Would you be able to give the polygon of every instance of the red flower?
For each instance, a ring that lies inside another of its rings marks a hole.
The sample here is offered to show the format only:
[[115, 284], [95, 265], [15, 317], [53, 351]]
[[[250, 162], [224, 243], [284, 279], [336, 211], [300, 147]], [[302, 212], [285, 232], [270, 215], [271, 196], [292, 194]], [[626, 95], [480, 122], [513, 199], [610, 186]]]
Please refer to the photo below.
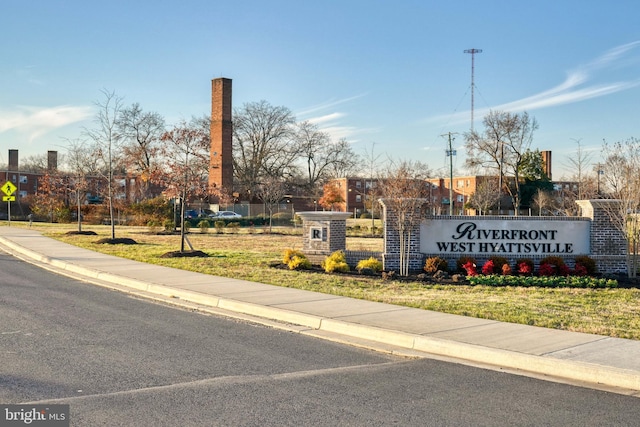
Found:
[[528, 263], [522, 262], [519, 264], [518, 265], [518, 273], [520, 274], [529, 275], [532, 273], [532, 269], [530, 265]]
[[476, 265], [470, 261], [463, 265], [463, 267], [467, 273], [468, 276], [475, 276], [478, 274], [476, 269]]
[[492, 260], [488, 260], [483, 266], [482, 269], [482, 273], [486, 275], [490, 275], [494, 273], [494, 264]]

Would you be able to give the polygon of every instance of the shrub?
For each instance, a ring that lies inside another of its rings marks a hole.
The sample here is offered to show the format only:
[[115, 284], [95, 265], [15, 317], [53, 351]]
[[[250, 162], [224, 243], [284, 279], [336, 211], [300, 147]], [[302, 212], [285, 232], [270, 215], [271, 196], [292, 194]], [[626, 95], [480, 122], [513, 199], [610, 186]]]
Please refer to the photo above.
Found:
[[201, 220], [198, 224], [198, 228], [199, 228], [201, 233], [207, 233], [210, 227], [210, 224], [208, 220], [204, 219], [205, 220]]
[[159, 225], [158, 221], [154, 220], [149, 220], [147, 223], [148, 231], [151, 233], [155, 233], [158, 231], [159, 227]]
[[164, 226], [164, 230], [170, 232], [168, 231], [173, 231], [175, 228], [175, 223], [173, 220], [169, 219], [167, 219], [166, 221], [165, 219], [163, 226]]
[[468, 276], [477, 276], [478, 274], [476, 268], [476, 264], [471, 261], [468, 261], [467, 263], [463, 265], [463, 268], [467, 275]]
[[349, 267], [346, 261], [346, 257], [343, 251], [339, 250], [334, 252], [324, 260], [321, 264], [322, 268], [328, 273], [335, 272], [349, 272]]
[[464, 272], [468, 271], [467, 270], [464, 266], [469, 263], [470, 263], [475, 266], [476, 262], [475, 258], [466, 256], [465, 256], [458, 258], [457, 262], [456, 260], [457, 271]]
[[618, 284], [617, 280], [586, 277], [564, 276], [547, 277], [527, 276], [529, 277], [515, 276], [480, 276], [469, 277], [469, 281], [471, 285], [498, 286], [511, 286], [534, 287], [556, 288], [563, 287], [586, 288], [616, 288]]
[[516, 272], [521, 275], [532, 275], [534, 271], [534, 264], [533, 260], [526, 258], [520, 260], [516, 262]]
[[493, 260], [489, 259], [489, 260], [485, 262], [485, 263], [482, 267], [482, 273], [485, 275], [490, 275], [494, 274], [495, 266]]
[[382, 262], [377, 259], [373, 257], [371, 257], [365, 260], [361, 260], [357, 263], [356, 270], [361, 273], [363, 269], [369, 269], [375, 272], [381, 272], [383, 267]]
[[217, 233], [219, 234], [223, 233], [223, 230], [226, 224], [225, 221], [221, 220], [219, 220], [214, 222], [214, 226], [216, 230]]
[[488, 259], [493, 262], [494, 268], [494, 272], [499, 273], [503, 272], [503, 267], [504, 265], [508, 265], [508, 262], [506, 258], [499, 256], [492, 256]]
[[431, 257], [426, 259], [424, 269], [425, 273], [432, 274], [438, 271], [448, 271], [448, 264], [446, 260], [439, 257]]
[[370, 213], [368, 212], [363, 212], [360, 216], [361, 219], [371, 219], [372, 217]]
[[227, 228], [229, 228], [232, 233], [237, 233], [240, 227], [240, 223], [238, 222], [231, 222], [227, 224]]
[[539, 275], [542, 276], [554, 276], [555, 274], [555, 269], [553, 265], [549, 264], [541, 264], [539, 268]]
[[594, 260], [588, 256], [577, 256], [575, 259], [575, 269], [577, 275], [583, 275], [578, 273], [579, 269], [581, 273], [583, 270], [586, 275], [593, 276], [597, 275], [597, 268], [595, 260]]
[[540, 262], [540, 267], [539, 271], [540, 275], [547, 276], [553, 275], [564, 276], [569, 274], [569, 270], [564, 261], [563, 258], [556, 256], [549, 256], [544, 258]]
[[309, 269], [311, 266], [311, 264], [307, 257], [302, 252], [292, 249], [286, 249], [283, 254], [283, 263], [287, 265], [290, 270], [303, 269]]
[[587, 269], [583, 265], [577, 264], [576, 265], [574, 270], [574, 274], [577, 276], [589, 276]]
[[501, 270], [502, 274], [503, 275], [507, 276], [512, 274], [512, 270], [508, 263], [507, 263], [503, 265]]

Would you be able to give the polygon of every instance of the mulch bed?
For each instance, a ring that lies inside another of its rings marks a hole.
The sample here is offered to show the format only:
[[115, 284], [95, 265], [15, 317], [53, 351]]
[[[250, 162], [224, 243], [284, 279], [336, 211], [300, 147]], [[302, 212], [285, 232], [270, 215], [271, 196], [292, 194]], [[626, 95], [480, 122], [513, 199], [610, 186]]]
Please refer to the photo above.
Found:
[[133, 239], [127, 238], [126, 238], [104, 238], [99, 240], [95, 243], [102, 244], [117, 244], [134, 245], [138, 243]]
[[204, 252], [198, 250], [194, 250], [192, 251], [184, 251], [182, 252], [178, 251], [174, 251], [168, 252], [162, 255], [161, 254], [161, 258], [169, 258], [192, 257], [208, 257], [209, 255]]
[[[362, 276], [377, 277], [386, 280], [392, 280], [404, 282], [421, 282], [427, 284], [439, 284], [466, 285], [470, 284], [465, 275], [461, 274], [437, 274], [433, 275], [424, 273], [414, 273], [407, 276], [401, 276], [393, 272], [386, 272], [378, 273], [367, 271], [360, 272], [353, 270], [346, 272], [340, 272], [326, 273], [324, 269], [318, 265], [312, 265], [310, 269], [304, 270], [306, 272], [311, 272], [321, 274], [336, 274], [348, 276]], [[618, 281], [618, 288], [628, 289], [635, 288], [640, 289], [640, 277], [634, 278], [628, 278], [626, 274], [612, 274], [607, 277]], [[270, 266], [273, 268], [284, 269], [288, 269], [287, 265], [280, 262], [273, 262]]]
[[[361, 273], [355, 270], [351, 270], [347, 272], [337, 272], [327, 273], [320, 265], [313, 265], [308, 269], [302, 271], [322, 274], [326, 274], [350, 276], [378, 277], [384, 280], [392, 280], [406, 282], [422, 282], [426, 284], [446, 284], [465, 285], [469, 284], [464, 275], [458, 274], [450, 275], [446, 274], [438, 275], [432, 275], [424, 273], [412, 274], [405, 276], [401, 276], [394, 272], [385, 272], [377, 273], [371, 270], [364, 269]], [[280, 262], [273, 262], [270, 266], [273, 268], [288, 270], [288, 266]]]

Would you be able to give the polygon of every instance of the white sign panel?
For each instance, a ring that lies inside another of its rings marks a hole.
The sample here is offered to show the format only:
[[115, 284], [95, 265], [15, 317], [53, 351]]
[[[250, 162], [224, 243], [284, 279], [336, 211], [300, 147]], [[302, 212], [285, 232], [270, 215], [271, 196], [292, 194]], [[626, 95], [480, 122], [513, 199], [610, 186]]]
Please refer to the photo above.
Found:
[[426, 219], [421, 226], [421, 252], [428, 254], [473, 254], [530, 256], [537, 255], [578, 255], [590, 253], [590, 222], [586, 220], [519, 220], [461, 218], [463, 219]]

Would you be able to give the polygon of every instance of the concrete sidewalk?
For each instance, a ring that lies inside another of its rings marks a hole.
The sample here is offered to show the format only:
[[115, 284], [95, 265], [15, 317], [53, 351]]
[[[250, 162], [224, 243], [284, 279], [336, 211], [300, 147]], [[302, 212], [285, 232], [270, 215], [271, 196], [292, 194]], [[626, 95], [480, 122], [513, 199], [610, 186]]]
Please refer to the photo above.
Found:
[[263, 284], [190, 272], [147, 264], [93, 252], [45, 237], [34, 230], [5, 226], [0, 228], [0, 248], [15, 256], [58, 273], [98, 284], [183, 304], [197, 304], [222, 314], [246, 315], [262, 319], [268, 323], [301, 333], [409, 356], [449, 358], [511, 372], [586, 385], [640, 397], [640, 341], [621, 339], [471, 318]]

